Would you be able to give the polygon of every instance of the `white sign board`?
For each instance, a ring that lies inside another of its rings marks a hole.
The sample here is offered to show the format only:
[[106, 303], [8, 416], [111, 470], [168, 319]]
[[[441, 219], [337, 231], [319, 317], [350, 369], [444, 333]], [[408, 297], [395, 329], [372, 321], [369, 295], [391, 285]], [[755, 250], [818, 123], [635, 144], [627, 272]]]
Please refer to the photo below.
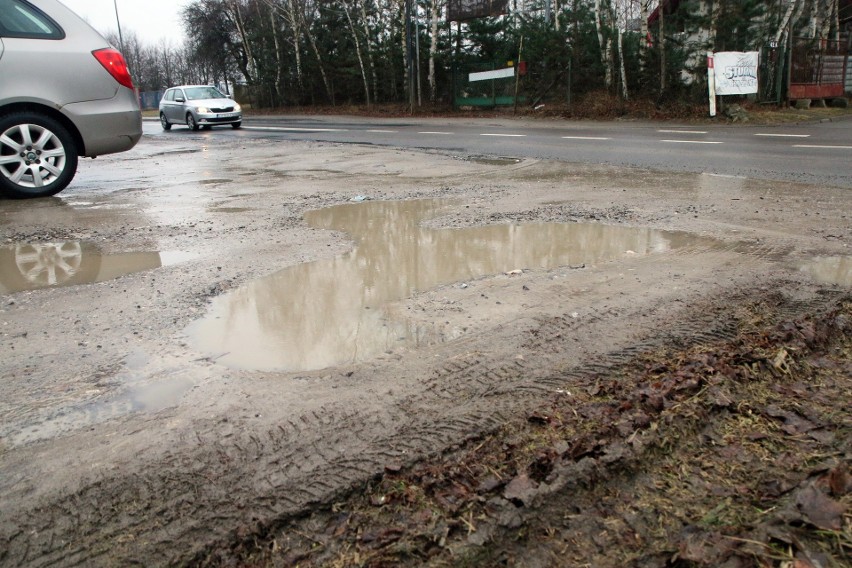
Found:
[[714, 54], [715, 86], [716, 95], [731, 95], [752, 94], [758, 92], [758, 73], [759, 53], [755, 52], [718, 52]]
[[514, 67], [507, 68], [491, 71], [472, 73], [469, 74], [469, 82], [474, 82], [478, 81], [514, 77], [515, 71]]

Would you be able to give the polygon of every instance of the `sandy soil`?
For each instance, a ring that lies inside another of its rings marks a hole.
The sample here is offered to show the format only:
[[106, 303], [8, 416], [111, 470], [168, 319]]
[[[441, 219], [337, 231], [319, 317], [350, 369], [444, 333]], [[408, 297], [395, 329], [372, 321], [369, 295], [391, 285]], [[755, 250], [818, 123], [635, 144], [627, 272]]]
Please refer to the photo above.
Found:
[[[850, 338], [852, 334], [852, 192], [844, 189], [706, 175], [698, 176], [528, 160], [494, 163], [445, 155], [350, 146], [244, 140], [234, 149], [200, 137], [146, 139], [129, 154], [82, 163], [77, 180], [60, 198], [30, 202], [1, 201], [0, 300], [0, 564], [9, 565], [249, 564], [254, 565], [574, 565], [617, 566], [764, 565], [839, 566], [850, 560]], [[342, 293], [306, 314], [292, 341], [334, 330], [357, 339], [355, 353], [343, 339], [289, 370], [259, 361], [263, 350], [311, 351], [312, 339], [291, 347], [264, 344], [255, 357], [241, 342], [251, 327], [240, 315], [247, 302], [271, 327], [295, 326], [280, 303], [314, 306], [316, 296]], [[12, 292], [15, 245], [82, 242], [94, 283]], [[498, 241], [499, 268], [464, 271], [374, 303], [371, 291], [409, 271], [433, 273]], [[550, 243], [524, 229], [545, 223], [583, 227], [579, 244], [553, 263], [502, 254], [506, 246]], [[305, 213], [343, 204], [363, 235], [307, 223]], [[402, 210], [376, 204], [441, 200], [414, 224]], [[401, 242], [415, 236], [427, 252], [413, 269]], [[213, 327], [224, 318], [218, 346], [199, 341], [197, 329]], [[469, 230], [484, 227], [509, 231], [509, 242]], [[292, 271], [311, 262], [316, 270], [301, 280]], [[366, 323], [388, 331], [367, 336]], [[410, 231], [396, 238], [399, 222]]]

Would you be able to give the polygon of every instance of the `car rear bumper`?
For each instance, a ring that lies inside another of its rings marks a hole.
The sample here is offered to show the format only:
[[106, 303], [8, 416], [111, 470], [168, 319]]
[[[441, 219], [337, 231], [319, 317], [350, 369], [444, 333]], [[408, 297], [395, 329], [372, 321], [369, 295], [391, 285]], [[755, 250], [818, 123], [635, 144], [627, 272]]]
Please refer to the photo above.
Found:
[[62, 108], [63, 113], [75, 124], [83, 140], [85, 147], [81, 153], [82, 156], [91, 157], [130, 150], [142, 137], [142, 117], [134, 93], [121, 87], [116, 96], [111, 99], [68, 104]]

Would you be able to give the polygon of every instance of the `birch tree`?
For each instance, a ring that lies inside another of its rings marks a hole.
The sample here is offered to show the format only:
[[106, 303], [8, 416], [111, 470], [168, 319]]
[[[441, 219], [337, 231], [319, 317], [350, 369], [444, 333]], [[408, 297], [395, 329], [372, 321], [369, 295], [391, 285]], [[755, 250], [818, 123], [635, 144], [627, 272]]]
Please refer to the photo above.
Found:
[[252, 43], [246, 32], [246, 28], [243, 19], [241, 7], [241, 0], [229, 0], [226, 4], [227, 14], [229, 15], [238, 34], [244, 57], [244, 61], [241, 66], [243, 74], [248, 82], [251, 84], [256, 76], [256, 61], [252, 52]]
[[623, 38], [623, 27], [626, 26], [627, 14], [623, 11], [620, 18], [618, 13], [616, 13], [615, 5], [611, 3], [610, 6], [611, 20], [615, 29], [619, 71], [622, 90], [621, 94], [624, 100], [629, 99], [629, 94], [627, 82], [626, 67], [624, 59]]
[[374, 61], [372, 35], [369, 24], [369, 20], [366, 9], [366, 0], [353, 0], [360, 5], [361, 18], [364, 32], [367, 57], [372, 79], [372, 86], [373, 100], [376, 101], [378, 90], [378, 80]]
[[371, 104], [370, 99], [370, 91], [363, 57], [361, 51], [360, 41], [351, 17], [348, 4], [344, 1], [343, 5], [343, 9], [352, 35], [356, 50], [356, 53], [360, 68], [365, 92], [365, 101], [368, 108]]
[[[284, 68], [282, 60], [282, 55], [281, 46], [279, 42], [279, 27], [278, 22], [275, 16], [274, 6], [268, 5], [268, 11], [270, 22], [270, 26], [273, 42], [276, 77], [274, 84], [275, 93], [277, 102], [281, 100], [282, 75]], [[300, 55], [296, 52], [296, 59], [299, 60]], [[299, 80], [301, 85], [301, 77], [299, 72]]]
[[428, 80], [430, 91], [430, 101], [434, 104], [437, 100], [436, 62], [439, 38], [438, 33], [438, 20], [442, 4], [437, 0], [431, 0], [430, 5], [430, 41], [428, 71]]
[[605, 85], [609, 90], [612, 84], [612, 70], [611, 47], [611, 40], [604, 33], [604, 11], [601, 5], [601, 0], [594, 0], [594, 17], [601, 57], [601, 62], [604, 69], [604, 75]]

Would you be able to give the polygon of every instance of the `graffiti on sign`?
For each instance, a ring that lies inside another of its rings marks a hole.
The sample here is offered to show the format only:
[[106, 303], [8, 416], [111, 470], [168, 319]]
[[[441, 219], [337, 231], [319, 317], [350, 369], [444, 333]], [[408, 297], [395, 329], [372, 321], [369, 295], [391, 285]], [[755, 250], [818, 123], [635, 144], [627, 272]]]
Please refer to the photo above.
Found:
[[485, 17], [507, 14], [508, 0], [449, 0], [448, 4], [447, 21], [461, 21]]
[[750, 94], [758, 92], [758, 52], [719, 52], [714, 54], [715, 84], [716, 95], [727, 95]]

